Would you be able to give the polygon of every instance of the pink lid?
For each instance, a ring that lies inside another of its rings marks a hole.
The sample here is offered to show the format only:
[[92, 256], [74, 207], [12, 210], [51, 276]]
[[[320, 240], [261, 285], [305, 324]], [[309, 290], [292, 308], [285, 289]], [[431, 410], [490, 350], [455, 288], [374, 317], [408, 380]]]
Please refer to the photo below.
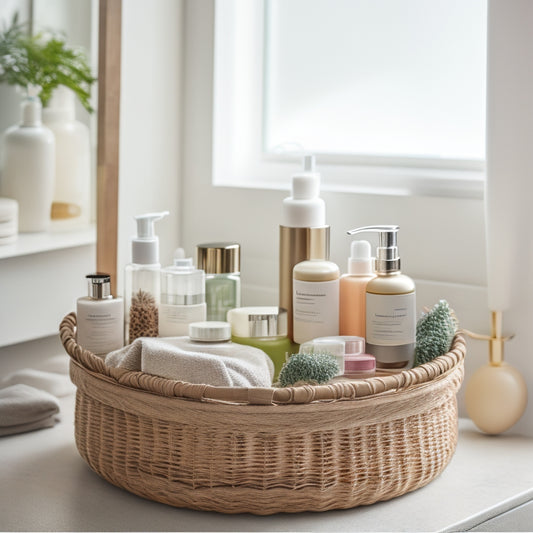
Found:
[[345, 357], [345, 373], [360, 372], [366, 372], [375, 371], [376, 367], [376, 360], [374, 356], [369, 354], [363, 354], [351, 355], [347, 354]]

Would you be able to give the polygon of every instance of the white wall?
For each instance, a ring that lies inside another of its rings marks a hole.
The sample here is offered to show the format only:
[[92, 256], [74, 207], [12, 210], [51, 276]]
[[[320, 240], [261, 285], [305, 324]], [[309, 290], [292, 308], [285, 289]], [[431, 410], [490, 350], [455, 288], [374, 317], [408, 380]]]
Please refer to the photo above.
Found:
[[182, 99], [183, 5], [182, 0], [160, 0], [148, 3], [144, 0], [128, 0], [123, 2], [122, 13], [122, 54], [120, 127], [119, 196], [118, 293], [123, 294], [123, 267], [131, 261], [130, 237], [136, 233], [136, 226], [132, 216], [143, 213], [170, 210], [170, 216], [156, 223], [156, 232], [160, 238], [160, 256], [163, 265], [171, 264], [174, 249], [179, 246], [180, 216], [180, 176], [182, 151], [181, 116]]
[[[188, 252], [193, 255], [197, 243], [204, 241], [229, 240], [240, 242], [242, 248], [243, 305], [277, 304], [278, 262], [278, 229], [282, 199], [288, 194], [284, 191], [215, 187], [211, 183], [213, 40], [213, 2], [209, 0], [186, 1], [186, 32], [184, 94], [184, 151], [182, 221], [182, 241]], [[401, 227], [399, 242], [404, 272], [414, 277], [417, 283], [417, 307], [431, 306], [440, 298], [446, 298], [455, 310], [464, 328], [489, 334], [490, 317], [487, 305], [483, 201], [479, 200], [427, 197], [403, 197], [324, 192], [329, 222], [332, 229], [331, 255], [344, 271], [350, 240], [345, 234], [346, 230], [357, 226], [380, 223], [398, 223]], [[515, 341], [508, 346], [506, 359], [527, 375], [533, 389], [533, 362], [525, 356], [526, 336], [519, 347]], [[476, 368], [488, 361], [488, 346], [481, 341], [469, 341], [466, 369], [467, 378]], [[514, 430], [531, 434], [533, 410], [529, 410]], [[461, 411], [464, 416], [463, 400], [464, 386], [460, 397]], [[513, 323], [508, 319], [506, 329], [513, 328]]]

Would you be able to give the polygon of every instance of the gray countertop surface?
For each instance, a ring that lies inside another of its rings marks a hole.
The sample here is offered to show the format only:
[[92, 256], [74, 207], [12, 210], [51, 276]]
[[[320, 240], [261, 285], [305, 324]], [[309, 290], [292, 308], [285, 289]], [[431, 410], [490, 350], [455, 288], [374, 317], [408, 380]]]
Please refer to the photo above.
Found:
[[[533, 438], [508, 435], [493, 437], [480, 434], [469, 420], [461, 419], [459, 424], [460, 432], [457, 450], [446, 470], [426, 487], [392, 500], [358, 508], [318, 513], [280, 514], [271, 516], [229, 515], [175, 508], [140, 498], [108, 483], [93, 472], [79, 455], [75, 446], [73, 421], [74, 395], [61, 399], [62, 420], [53, 428], [0, 438], [0, 530], [5, 531], [424, 531], [463, 531], [477, 526], [533, 500]], [[533, 524], [528, 513], [518, 524], [514, 520], [514, 530], [533, 531]]]

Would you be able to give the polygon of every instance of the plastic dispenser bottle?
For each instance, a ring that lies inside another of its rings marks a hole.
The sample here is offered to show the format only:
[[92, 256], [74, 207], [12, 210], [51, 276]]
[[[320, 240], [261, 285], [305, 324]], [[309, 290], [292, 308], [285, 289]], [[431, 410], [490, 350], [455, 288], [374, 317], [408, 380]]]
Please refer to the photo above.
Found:
[[73, 92], [64, 86], [59, 86], [54, 91], [47, 107], [43, 108], [43, 122], [54, 132], [56, 149], [55, 162], [55, 182], [52, 209], [52, 220], [65, 220], [69, 224], [89, 224], [89, 212], [91, 165], [90, 158], [90, 141], [89, 130], [87, 126], [75, 118], [75, 96]]
[[22, 115], [20, 124], [7, 129], [3, 139], [4, 163], [1, 184], [1, 196], [17, 200], [19, 207], [19, 232], [34, 232], [47, 231], [50, 227], [52, 199], [53, 199], [55, 163], [55, 140], [52, 131], [42, 125], [41, 116], [41, 102], [34, 87], [28, 90], [29, 95], [22, 104]]
[[344, 275], [340, 278], [340, 288], [339, 329], [340, 335], [356, 336], [365, 338], [366, 332], [366, 287], [368, 282], [375, 277], [373, 266], [373, 259], [371, 256], [371, 247], [369, 241], [353, 241], [351, 244], [351, 256], [348, 260], [348, 273]]
[[297, 264], [294, 268], [293, 281], [293, 336], [296, 343], [301, 344], [314, 338], [325, 336], [335, 336], [339, 334], [339, 279], [340, 273], [339, 268], [334, 262], [312, 259]]
[[167, 211], [159, 213], [153, 213], [136, 216], [137, 228], [137, 236], [132, 238], [132, 261], [125, 269], [125, 308], [126, 330], [126, 343], [130, 343], [138, 337], [158, 337], [158, 310], [160, 298], [160, 272], [161, 266], [159, 262], [159, 239], [154, 233], [154, 223], [170, 213]]
[[174, 259], [174, 265], [161, 270], [161, 299], [159, 309], [159, 337], [184, 336], [189, 333], [189, 324], [195, 322], [202, 322], [206, 320], [205, 283], [205, 272], [194, 267], [192, 258]]
[[227, 317], [232, 329], [232, 341], [238, 344], [253, 346], [264, 351], [274, 363], [275, 370], [274, 381], [278, 378], [279, 373], [285, 362], [287, 353], [292, 354], [294, 348], [287, 336], [287, 311], [277, 307], [242, 307], [228, 311]]
[[319, 196], [320, 176], [314, 169], [314, 156], [310, 155], [304, 157], [304, 171], [292, 177], [292, 189], [291, 196], [283, 199], [282, 220], [280, 227], [279, 301], [279, 306], [288, 310], [288, 337], [293, 340], [293, 268], [299, 263], [312, 258], [324, 260], [329, 259], [329, 246], [330, 230], [325, 221], [325, 203]]
[[375, 356], [377, 367], [389, 371], [398, 371], [412, 367], [414, 359], [416, 332], [416, 308], [415, 285], [412, 279], [400, 273], [400, 260], [397, 244], [397, 233], [400, 227], [396, 225], [377, 225], [364, 227], [348, 231], [350, 235], [367, 232], [379, 232], [379, 244], [376, 251], [376, 277], [368, 282], [366, 289], [366, 351]]
[[122, 298], [112, 298], [110, 287], [110, 276], [106, 274], [91, 274], [86, 276], [88, 283], [88, 296], [79, 298], [77, 302], [77, 343], [94, 354], [102, 357], [114, 350], [121, 348], [124, 344], [124, 306]]

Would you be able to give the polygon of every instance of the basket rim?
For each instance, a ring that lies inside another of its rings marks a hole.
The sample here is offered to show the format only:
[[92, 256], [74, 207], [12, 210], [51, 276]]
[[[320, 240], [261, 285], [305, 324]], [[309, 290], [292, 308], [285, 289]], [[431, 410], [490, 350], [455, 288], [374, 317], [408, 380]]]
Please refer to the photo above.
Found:
[[177, 381], [141, 372], [106, 366], [103, 360], [81, 346], [76, 342], [76, 314], [72, 312], [64, 317], [60, 325], [60, 337], [64, 348], [74, 364], [81, 367], [94, 376], [129, 388], [164, 396], [175, 397], [192, 400], [234, 404], [270, 405], [275, 404], [305, 404], [320, 401], [341, 401], [362, 399], [425, 386], [436, 380], [443, 379], [465, 360], [466, 347], [464, 337], [459, 333], [455, 334], [450, 351], [425, 364], [394, 374], [373, 377], [352, 381], [341, 381], [324, 385], [304, 385], [289, 387], [259, 387], [255, 388], [233, 387], [221, 387]]

